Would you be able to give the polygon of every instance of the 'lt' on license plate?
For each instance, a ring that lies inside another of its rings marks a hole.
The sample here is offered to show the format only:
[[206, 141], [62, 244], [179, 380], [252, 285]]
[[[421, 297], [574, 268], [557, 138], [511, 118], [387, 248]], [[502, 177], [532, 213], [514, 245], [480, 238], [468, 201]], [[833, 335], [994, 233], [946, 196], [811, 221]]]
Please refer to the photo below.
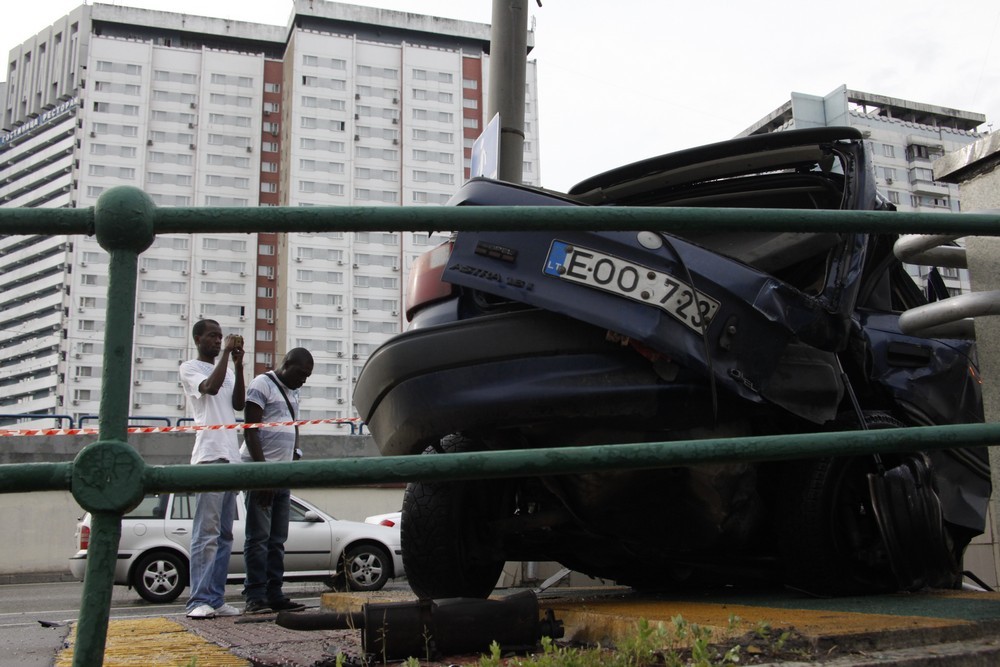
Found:
[[560, 241], [553, 241], [543, 270], [545, 274], [625, 297], [635, 301], [658, 307], [700, 334], [709, 324], [719, 308], [719, 302], [669, 274], [654, 270], [596, 250], [576, 246]]

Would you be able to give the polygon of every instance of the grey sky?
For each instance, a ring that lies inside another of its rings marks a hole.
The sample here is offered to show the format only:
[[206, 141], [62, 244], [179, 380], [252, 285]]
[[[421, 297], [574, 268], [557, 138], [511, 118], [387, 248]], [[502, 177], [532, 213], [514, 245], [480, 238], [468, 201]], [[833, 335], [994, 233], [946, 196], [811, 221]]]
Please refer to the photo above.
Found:
[[[597, 172], [657, 154], [729, 138], [788, 99], [790, 91], [825, 95], [843, 83], [853, 89], [982, 113], [1000, 129], [1000, 2], [981, 0], [955, 0], [947, 5], [926, 0], [843, 0], [837, 4], [757, 0], [753, 2], [619, 0], [613, 3], [590, 0], [544, 0], [541, 9], [531, 0], [536, 47], [531, 56], [538, 61], [541, 169], [542, 185], [561, 190]], [[127, 0], [116, 4], [285, 25], [291, 13], [292, 2], [248, 2], [244, 0]], [[491, 0], [367, 0], [351, 3], [488, 23], [491, 16]], [[80, 4], [80, 0], [46, 0], [15, 19], [11, 17], [0, 26], [0, 46], [4, 52]]]

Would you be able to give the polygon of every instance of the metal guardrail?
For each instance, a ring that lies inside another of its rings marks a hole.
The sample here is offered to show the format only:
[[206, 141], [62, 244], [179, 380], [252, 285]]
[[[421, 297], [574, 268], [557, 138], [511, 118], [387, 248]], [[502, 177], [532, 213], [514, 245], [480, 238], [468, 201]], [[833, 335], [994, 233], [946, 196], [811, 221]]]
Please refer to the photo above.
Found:
[[[911, 335], [970, 338], [975, 336], [974, 317], [1000, 314], [1000, 290], [962, 294], [911, 309], [901, 315], [899, 325], [902, 332]], [[966, 249], [954, 243], [965, 235], [905, 235], [900, 237], [894, 245], [894, 255], [903, 262], [925, 266], [956, 268], [968, 268]], [[989, 211], [984, 213], [996, 215], [999, 211]]]
[[[64, 420], [68, 422], [68, 429], [74, 428], [74, 420], [72, 416], [67, 414], [43, 413], [4, 413], [0, 415], [0, 428], [5, 428], [18, 425], [24, 420], [36, 421], [39, 420], [54, 420], [57, 428], [62, 428], [62, 424]], [[8, 420], [14, 420], [8, 423], [4, 423]]]
[[1000, 443], [1000, 425], [984, 424], [850, 432], [460, 454], [444, 457], [394, 457], [324, 460], [256, 466], [202, 465], [148, 466], [126, 441], [138, 257], [159, 233], [198, 233], [210, 228], [215, 233], [279, 232], [582, 229], [765, 231], [863, 231], [875, 229], [899, 233], [1000, 235], [1000, 215], [891, 213], [868, 211], [803, 211], [760, 209], [524, 207], [490, 207], [156, 208], [149, 197], [136, 188], [122, 187], [106, 190], [92, 209], [0, 209], [0, 234], [95, 234], [102, 247], [110, 253], [107, 319], [98, 440], [84, 447], [73, 462], [0, 465], [0, 493], [69, 489], [80, 506], [92, 513], [92, 528], [73, 665], [102, 665], [122, 515], [137, 504], [146, 492], [195, 491], [284, 487], [315, 488], [353, 484], [502, 477], [650, 467], [666, 467], [723, 461], [774, 460], [818, 456], [926, 450]]
[[[163, 416], [127, 416], [128, 425], [135, 425], [140, 424], [144, 425], [149, 422], [157, 423], [161, 423], [168, 427], [172, 425], [171, 418]], [[100, 415], [82, 415], [79, 419], [80, 428], [85, 428], [86, 423], [95, 420], [99, 421]]]

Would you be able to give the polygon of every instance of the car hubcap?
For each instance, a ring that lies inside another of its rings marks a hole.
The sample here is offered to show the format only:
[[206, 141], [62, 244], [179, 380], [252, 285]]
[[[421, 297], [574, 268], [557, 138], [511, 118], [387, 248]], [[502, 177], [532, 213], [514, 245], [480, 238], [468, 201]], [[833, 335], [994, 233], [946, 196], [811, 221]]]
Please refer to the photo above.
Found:
[[150, 591], [161, 593], [171, 590], [175, 587], [178, 577], [178, 571], [168, 563], [162, 561], [158, 561], [150, 566], [146, 571], [144, 579], [147, 587]]
[[359, 583], [366, 585], [370, 585], [377, 581], [381, 576], [382, 568], [378, 558], [370, 554], [358, 555], [353, 561], [351, 569], [352, 577]]

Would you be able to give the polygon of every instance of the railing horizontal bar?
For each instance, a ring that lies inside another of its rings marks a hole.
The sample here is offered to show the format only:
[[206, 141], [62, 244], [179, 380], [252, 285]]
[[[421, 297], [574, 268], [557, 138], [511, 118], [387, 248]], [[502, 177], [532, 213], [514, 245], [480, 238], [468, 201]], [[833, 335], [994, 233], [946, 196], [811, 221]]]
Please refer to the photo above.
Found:
[[519, 450], [457, 454], [312, 460], [306, 465], [300, 462], [228, 465], [187, 465], [147, 467], [143, 483], [147, 492], [184, 490], [259, 489], [275, 487], [310, 488], [416, 481], [501, 478], [648, 468], [662, 468], [711, 463], [782, 460], [828, 456], [849, 456], [1000, 444], [1000, 424], [967, 424], [878, 430], [733, 438]]
[[962, 235], [1000, 235], [1000, 214], [936, 214], [876, 211], [835, 211], [821, 210], [622, 207], [471, 207], [392, 207], [226, 208], [206, 209], [180, 208], [156, 209], [155, 228], [157, 233], [202, 231], [225, 232], [413, 231], [520, 230], [560, 229], [590, 231], [609, 230], [658, 230], [679, 232], [688, 230], [821, 232], [840, 231], [867, 232], [873, 230], [898, 233], [936, 234], [951, 232]]
[[15, 493], [37, 491], [47, 491], [66, 490], [70, 489], [73, 466], [72, 462], [61, 462], [59, 463], [32, 463], [0, 465], [0, 493]]
[[58, 235], [71, 235], [76, 234], [91, 235], [95, 234], [94, 213], [92, 208], [73, 209], [63, 208], [0, 208], [0, 229], [4, 235], [31, 235], [35, 234]]
[[[709, 231], [864, 232], [872, 230], [895, 233], [1000, 236], [1000, 214], [918, 213], [909, 212], [749, 209], [622, 207], [573, 207], [219, 207], [156, 208], [153, 212], [155, 234], [209, 232], [220, 233], [362, 231], [391, 231], [540, 230], [544, 229], [596, 231], [612, 229], [622, 230]], [[0, 228], [7, 234], [94, 234], [94, 209], [11, 209], [0, 209]]]

